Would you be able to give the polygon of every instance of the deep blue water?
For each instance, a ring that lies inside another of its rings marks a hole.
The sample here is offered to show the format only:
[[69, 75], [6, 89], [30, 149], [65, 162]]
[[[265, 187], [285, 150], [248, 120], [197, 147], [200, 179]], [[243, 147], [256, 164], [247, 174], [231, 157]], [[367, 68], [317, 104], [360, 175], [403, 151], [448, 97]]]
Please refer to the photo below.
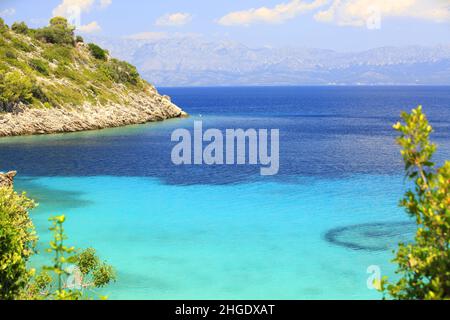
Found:
[[436, 131], [434, 138], [441, 146], [440, 155], [449, 154], [450, 120], [450, 87], [408, 87], [287, 87], [282, 88], [163, 88], [160, 92], [172, 96], [174, 101], [192, 115], [191, 120], [172, 120], [163, 124], [132, 127], [104, 131], [46, 137], [36, 137], [2, 140], [0, 168], [17, 168], [23, 175], [36, 176], [91, 176], [106, 175], [119, 176], [154, 177], [170, 184], [224, 184], [259, 179], [259, 166], [230, 167], [177, 167], [170, 162], [170, 152], [174, 144], [170, 142], [170, 134], [175, 128], [184, 127], [192, 129], [192, 120], [203, 120], [204, 128], [212, 127], [220, 129], [233, 128], [280, 128], [280, 156], [281, 167], [276, 182], [302, 176], [340, 177], [355, 174], [401, 174], [401, 160], [394, 142], [395, 134], [391, 125], [398, 120], [400, 112], [422, 104]]
[[[372, 265], [380, 266], [383, 274], [393, 275], [392, 251], [397, 242], [412, 239], [413, 226], [397, 203], [408, 185], [403, 178], [403, 168], [392, 125], [398, 120], [400, 112], [422, 104], [436, 132], [432, 138], [439, 144], [438, 163], [450, 156], [450, 87], [269, 87], [265, 88], [161, 88], [159, 92], [172, 96], [173, 101], [190, 114], [191, 118], [116, 129], [70, 134], [0, 139], [0, 170], [19, 170], [17, 185], [39, 201], [40, 206], [33, 216], [41, 238], [40, 249], [49, 238], [47, 217], [51, 214], [67, 213], [70, 240], [79, 247], [93, 246], [118, 269], [119, 281], [107, 292], [113, 298], [264, 298], [268, 299], [331, 298], [379, 298], [378, 294], [366, 288], [367, 268]], [[175, 128], [192, 128], [194, 120], [202, 120], [204, 128], [231, 128], [280, 129], [280, 173], [272, 177], [260, 177], [260, 166], [176, 166], [172, 164], [170, 135]], [[47, 257], [39, 256], [36, 263], [42, 263]]]

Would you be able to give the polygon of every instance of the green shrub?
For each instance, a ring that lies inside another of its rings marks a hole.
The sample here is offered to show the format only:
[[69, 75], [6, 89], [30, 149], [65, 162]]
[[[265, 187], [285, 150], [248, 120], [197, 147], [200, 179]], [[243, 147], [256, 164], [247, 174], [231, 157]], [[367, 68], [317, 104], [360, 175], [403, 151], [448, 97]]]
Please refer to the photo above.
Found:
[[73, 46], [74, 42], [74, 27], [70, 26], [65, 18], [59, 17], [55, 17], [50, 20], [50, 25], [46, 27], [36, 30], [35, 35], [36, 39], [49, 43], [56, 44], [65, 45], [69, 45]]
[[7, 26], [4, 21], [0, 16], [0, 32], [3, 33], [8, 30], [8, 26]]
[[[6, 74], [10, 69], [9, 65], [2, 59], [0, 59], [0, 75], [2, 74]], [[1, 80], [1, 75], [0, 78]]]
[[11, 40], [12, 43], [15, 48], [22, 51], [26, 52], [30, 52], [33, 51], [32, 46], [31, 46], [27, 43], [16, 37], [12, 37]]
[[77, 37], [76, 35], [76, 39], [75, 42], [78, 43], [84, 43], [84, 40], [82, 36], [78, 35]]
[[5, 58], [12, 59], [17, 59], [17, 57], [16, 53], [11, 50], [7, 50], [6, 52], [5, 50], [4, 56], [5, 54]]
[[73, 44], [73, 39], [71, 35], [66, 32], [62, 29], [58, 28], [46, 27], [36, 30], [35, 36], [37, 40], [48, 42], [46, 43], [58, 44], [62, 44], [69, 45]]
[[97, 59], [106, 61], [107, 60], [108, 52], [97, 45], [89, 42], [88, 47], [92, 56]]
[[36, 84], [35, 83], [32, 87], [31, 92], [33, 97], [43, 103], [49, 102], [49, 100], [47, 96], [40, 86]]
[[85, 81], [79, 71], [75, 69], [69, 67], [69, 65], [63, 63], [58, 65], [58, 66], [54, 72], [55, 76], [62, 79], [69, 79], [75, 81], [78, 85], [83, 85]]
[[12, 70], [17, 69], [23, 71], [24, 73], [32, 71], [27, 62], [26, 62], [21, 59], [9, 59], [6, 61], [8, 67], [6, 72], [10, 72]]
[[394, 260], [398, 265], [397, 273], [401, 277], [396, 283], [388, 283], [387, 278], [383, 279], [381, 286], [385, 293], [395, 299], [421, 300], [425, 299], [450, 300], [450, 161], [446, 161], [440, 169], [431, 161], [436, 149], [436, 145], [430, 142], [429, 137], [433, 130], [423, 112], [421, 107], [413, 110], [411, 114], [403, 113], [402, 117], [405, 123], [398, 123], [393, 127], [401, 134], [397, 141], [402, 148], [401, 152], [405, 165], [407, 178], [415, 182], [415, 188], [406, 193], [401, 204], [418, 225], [414, 243], [400, 245]]
[[59, 27], [57, 26], [64, 27], [70, 27], [68, 22], [66, 18], [59, 16], [51, 18], [49, 22], [50, 26], [55, 27]]
[[20, 34], [24, 34], [24, 35], [28, 34], [29, 29], [25, 22], [16, 22], [12, 24], [11, 29], [16, 33]]
[[[87, 292], [82, 291], [104, 287], [115, 280], [115, 273], [113, 268], [108, 264], [101, 262], [94, 249], [90, 248], [77, 254], [77, 250], [73, 247], [66, 245], [67, 236], [65, 233], [64, 224], [66, 220], [65, 215], [53, 217], [49, 219], [52, 223], [50, 230], [53, 234], [53, 238], [50, 242], [50, 247], [47, 251], [54, 254], [53, 263], [51, 266], [44, 266], [42, 271], [31, 283], [30, 289], [34, 289], [30, 293], [32, 299], [72, 300], [79, 300], [83, 298], [83, 294], [88, 298]], [[71, 285], [68, 281], [70, 276], [74, 276], [78, 273], [78, 282]], [[76, 286], [80, 286], [77, 291]], [[71, 268], [72, 273], [68, 272]], [[41, 288], [37, 291], [35, 288]]]
[[[115, 272], [112, 266], [100, 261], [100, 259], [97, 255], [95, 249], [90, 248], [81, 252], [66, 244], [67, 236], [64, 229], [65, 216], [59, 216], [48, 219], [52, 222], [52, 226], [48, 229], [54, 234], [47, 252], [54, 254], [51, 265], [45, 266], [37, 274], [35, 270], [27, 271], [25, 267], [25, 274], [24, 281], [20, 281], [20, 287], [13, 294], [2, 297], [5, 299], [36, 300], [88, 300], [92, 299], [97, 295], [94, 290], [101, 288], [116, 280]], [[107, 298], [99, 296], [102, 300]]]
[[12, 36], [7, 25], [3, 26], [5, 27], [0, 27], [0, 34], [3, 39], [11, 40]]
[[41, 56], [50, 62], [54, 62], [55, 61], [61, 63], [71, 63], [73, 58], [72, 57], [72, 51], [71, 49], [67, 47], [50, 46], [44, 50]]
[[18, 297], [29, 281], [31, 274], [27, 267], [27, 263], [30, 257], [34, 252], [34, 248], [36, 240], [33, 224], [29, 217], [29, 210], [33, 209], [35, 205], [33, 201], [27, 198], [24, 194], [20, 195], [16, 193], [10, 188], [0, 188], [0, 300], [12, 300]]
[[49, 75], [48, 64], [48, 63], [40, 59], [31, 59], [28, 64], [31, 67], [35, 70], [44, 75]]
[[98, 288], [103, 287], [109, 284], [110, 282], [115, 280], [115, 273], [112, 267], [103, 262], [102, 263], [96, 253], [96, 250], [92, 248], [88, 248], [75, 256], [76, 260], [76, 264], [80, 271], [83, 275], [84, 281], [93, 285]]
[[117, 83], [127, 83], [135, 85], [138, 83], [139, 78], [139, 74], [136, 68], [130, 64], [126, 62], [115, 59], [111, 59], [110, 61], [101, 67], [104, 73], [113, 81]]
[[18, 71], [14, 71], [8, 73], [4, 76], [0, 74], [0, 110], [7, 111], [6, 109], [12, 104], [20, 102], [27, 103], [31, 102], [32, 94], [32, 82], [28, 77], [24, 76]]
[[61, 84], [57, 84], [48, 89], [47, 96], [49, 100], [53, 105], [64, 106], [70, 105], [74, 106], [78, 106], [83, 104], [85, 100], [85, 97], [82, 90], [76, 86], [69, 86]]

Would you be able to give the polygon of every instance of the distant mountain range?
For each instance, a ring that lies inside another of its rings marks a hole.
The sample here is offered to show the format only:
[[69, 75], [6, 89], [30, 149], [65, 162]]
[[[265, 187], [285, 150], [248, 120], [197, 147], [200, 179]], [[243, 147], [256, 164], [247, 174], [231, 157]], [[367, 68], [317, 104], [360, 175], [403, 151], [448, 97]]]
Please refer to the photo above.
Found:
[[361, 52], [342, 53], [330, 50], [303, 48], [250, 48], [234, 41], [211, 41], [199, 36], [176, 36], [151, 40], [115, 39], [97, 37], [90, 39], [108, 49], [112, 55], [131, 62], [136, 65], [144, 78], [158, 86], [208, 86], [279, 85], [441, 85], [450, 85], [450, 45], [443, 45], [432, 47], [413, 46], [403, 47], [383, 47]]

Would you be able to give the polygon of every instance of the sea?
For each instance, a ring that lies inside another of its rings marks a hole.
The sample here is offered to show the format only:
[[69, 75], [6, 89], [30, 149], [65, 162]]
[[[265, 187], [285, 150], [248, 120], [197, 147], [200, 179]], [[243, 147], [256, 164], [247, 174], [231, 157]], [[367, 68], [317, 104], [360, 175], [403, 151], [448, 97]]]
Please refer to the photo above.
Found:
[[[450, 87], [370, 87], [312, 87], [158, 88], [161, 93], [171, 96], [173, 101], [190, 114], [190, 118], [89, 132], [8, 138], [0, 138], [0, 171], [17, 170], [16, 188], [36, 200], [40, 205], [30, 213], [39, 235], [38, 253], [30, 263], [34, 266], [49, 264], [51, 258], [45, 251], [51, 238], [49, 216], [66, 214], [67, 244], [80, 248], [94, 247], [102, 259], [114, 266], [117, 276], [116, 283], [95, 292], [116, 299], [378, 299], [383, 296], [372, 287], [373, 277], [386, 276], [395, 281], [394, 251], [400, 242], [406, 243], [414, 239], [415, 225], [398, 203], [411, 184], [404, 176], [404, 167], [392, 125], [399, 120], [400, 113], [422, 105], [435, 131], [432, 138], [439, 146], [435, 159], [437, 165], [450, 158]], [[272, 176], [261, 176], [260, 165], [175, 165], [171, 160], [171, 152], [176, 143], [171, 141], [173, 131], [184, 127], [192, 133], [195, 121], [201, 121], [204, 129], [279, 129], [279, 173]]]

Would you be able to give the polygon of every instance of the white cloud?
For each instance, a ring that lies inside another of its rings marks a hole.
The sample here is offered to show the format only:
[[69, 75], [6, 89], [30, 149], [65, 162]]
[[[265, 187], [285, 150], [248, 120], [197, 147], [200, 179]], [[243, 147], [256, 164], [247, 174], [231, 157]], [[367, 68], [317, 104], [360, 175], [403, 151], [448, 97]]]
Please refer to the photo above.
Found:
[[229, 13], [218, 20], [218, 23], [225, 26], [239, 26], [241, 25], [248, 26], [255, 23], [269, 23], [273, 24], [277, 23], [281, 23], [294, 18], [303, 13], [319, 8], [329, 2], [328, 0], [317, 0], [313, 1], [295, 0], [290, 1], [290, 2], [277, 5], [272, 8], [263, 7]]
[[156, 26], [164, 27], [173, 26], [181, 26], [185, 25], [191, 21], [192, 19], [192, 15], [188, 13], [174, 13], [172, 14], [167, 14], [157, 19], [155, 23]]
[[270, 8], [266, 7], [254, 8], [241, 11], [232, 12], [224, 16], [217, 21], [220, 24], [226, 26], [248, 26], [257, 23], [270, 23], [272, 24], [281, 23], [294, 18], [301, 14], [311, 11], [315, 12], [314, 18], [318, 21], [332, 23], [342, 26], [365, 26], [372, 19], [376, 18], [405, 17], [427, 20], [437, 22], [443, 22], [450, 21], [450, 0], [313, 0], [291, 0], [290, 2], [282, 3]]
[[88, 12], [97, 4], [103, 9], [107, 7], [112, 4], [112, 0], [63, 0], [57, 7], [53, 9], [53, 16], [60, 16], [64, 17], [68, 19], [69, 23], [76, 26], [77, 30], [83, 33], [92, 33], [97, 32], [101, 30], [101, 28], [97, 21], [94, 21], [84, 25], [81, 23], [82, 17], [82, 13]]
[[8, 8], [1, 11], [0, 12], [0, 16], [5, 16], [3, 17], [9, 16], [13, 16], [16, 12], [17, 11], [13, 8]]
[[[97, 2], [97, 0], [63, 0], [57, 7], [53, 9], [53, 16], [60, 16], [69, 18], [76, 14], [81, 15], [82, 13], [89, 12], [94, 6]], [[112, 4], [112, 0], [99, 0], [98, 3], [101, 8], [105, 8]]]
[[81, 13], [90, 11], [93, 6], [95, 2], [95, 0], [63, 0], [53, 11], [53, 16], [57, 16], [68, 17], [66, 16], [71, 15], [75, 12], [77, 12]]
[[93, 33], [101, 31], [101, 28], [99, 24], [95, 21], [92, 22], [88, 24], [77, 27], [77, 30], [83, 33]]
[[334, 23], [341, 26], [365, 26], [368, 20], [378, 15], [380, 19], [394, 17], [405, 17], [421, 19], [437, 22], [441, 22], [450, 21], [450, 4], [448, 0], [354, 0], [333, 0], [330, 6], [325, 10], [320, 11], [314, 16], [317, 21], [323, 22]]
[[111, 5], [112, 4], [112, 0], [100, 0], [100, 4], [101, 8], [105, 8]]

